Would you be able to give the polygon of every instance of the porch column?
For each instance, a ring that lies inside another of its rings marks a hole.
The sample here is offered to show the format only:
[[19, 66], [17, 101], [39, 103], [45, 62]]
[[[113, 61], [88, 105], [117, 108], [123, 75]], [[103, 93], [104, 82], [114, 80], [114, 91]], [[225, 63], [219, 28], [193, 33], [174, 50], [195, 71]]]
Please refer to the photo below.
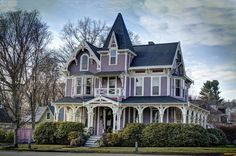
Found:
[[138, 110], [138, 115], [139, 123], [143, 123], [143, 108], [139, 107]]
[[199, 111], [197, 114], [197, 119], [196, 124], [199, 124], [200, 118], [199, 120], [200, 116]]
[[186, 123], [187, 115], [187, 109], [184, 107], [182, 110], [183, 123]]
[[124, 107], [123, 114], [123, 123], [122, 128], [126, 127], [125, 126], [126, 116], [126, 109]]
[[76, 109], [74, 107], [72, 110], [73, 115], [72, 120], [74, 122], [76, 122]]
[[164, 109], [165, 108], [161, 107], [159, 109], [159, 115], [160, 115], [159, 119], [159, 123], [163, 123], [164, 113]]
[[206, 128], [207, 122], [207, 114], [204, 115], [204, 120], [203, 127]]
[[195, 124], [196, 122], [196, 111], [193, 111], [193, 122], [191, 122]]
[[121, 113], [119, 113], [121, 112], [117, 113], [117, 130], [118, 132], [121, 128]]
[[117, 113], [114, 113], [113, 111], [113, 132], [116, 132], [116, 119]]
[[191, 119], [192, 111], [193, 110], [189, 109], [188, 114], [188, 123], [191, 124], [192, 123]]
[[65, 122], [66, 120], [66, 107], [65, 106], [63, 107], [64, 111], [63, 121]]
[[55, 106], [54, 120], [54, 121], [58, 122], [59, 114], [59, 110], [57, 106]]

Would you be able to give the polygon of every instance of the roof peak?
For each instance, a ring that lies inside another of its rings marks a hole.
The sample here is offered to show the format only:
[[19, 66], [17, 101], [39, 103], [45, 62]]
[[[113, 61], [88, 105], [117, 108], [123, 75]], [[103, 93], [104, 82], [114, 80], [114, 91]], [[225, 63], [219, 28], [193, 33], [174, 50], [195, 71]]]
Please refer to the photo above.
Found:
[[109, 47], [109, 43], [111, 39], [113, 31], [115, 34], [115, 35], [117, 42], [119, 50], [120, 49], [131, 49], [129, 50], [134, 51], [131, 40], [130, 39], [126, 26], [121, 13], [118, 13], [118, 14], [112, 27], [104, 43], [104, 44], [103, 48], [106, 49]]

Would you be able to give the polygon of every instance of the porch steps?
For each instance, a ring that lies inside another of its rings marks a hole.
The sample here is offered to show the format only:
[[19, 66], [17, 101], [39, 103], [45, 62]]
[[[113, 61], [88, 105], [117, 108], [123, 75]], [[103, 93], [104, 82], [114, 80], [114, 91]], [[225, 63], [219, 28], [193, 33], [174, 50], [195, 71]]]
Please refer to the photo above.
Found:
[[98, 140], [100, 140], [101, 136], [90, 136], [90, 138], [86, 141], [85, 146], [86, 147], [98, 147], [99, 145]]

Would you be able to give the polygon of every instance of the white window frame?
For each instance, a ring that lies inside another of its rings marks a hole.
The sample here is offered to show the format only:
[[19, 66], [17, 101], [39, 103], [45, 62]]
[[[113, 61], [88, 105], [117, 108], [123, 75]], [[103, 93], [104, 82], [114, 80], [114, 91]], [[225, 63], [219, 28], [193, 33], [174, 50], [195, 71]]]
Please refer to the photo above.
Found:
[[[80, 71], [88, 71], [89, 69], [89, 63], [90, 65], [89, 60], [89, 55], [87, 54], [82, 54], [80, 58]], [[82, 69], [82, 62], [83, 58], [82, 60], [83, 56], [87, 56], [87, 69]]]
[[[83, 95], [83, 77], [82, 76], [80, 77], [76, 77], [75, 82], [76, 82], [75, 85], [76, 83], [75, 88], [75, 95]], [[81, 94], [77, 94], [78, 78], [79, 79], [81, 79]]]
[[[118, 52], [117, 48], [111, 48], [109, 52], [109, 65], [117, 65], [118, 56]], [[116, 52], [115, 60], [115, 64], [111, 64], [111, 60], [112, 56], [111, 58], [111, 53], [114, 49]]]
[[[84, 85], [85, 83], [84, 88], [84, 93], [83, 91], [84, 95], [93, 95], [94, 86], [94, 82], [93, 77], [84, 77], [84, 82], [85, 80]], [[91, 94], [86, 94], [87, 80], [89, 78], [91, 78]]]
[[[152, 76], [151, 79], [151, 88], [150, 86], [151, 92], [151, 96], [161, 96], [161, 76]], [[159, 94], [158, 95], [154, 95], [153, 92], [153, 78], [158, 78], [159, 80], [159, 86], [158, 84], [159, 88]]]
[[[144, 94], [144, 77], [134, 77], [134, 96], [143, 96]], [[137, 78], [141, 78], [142, 80], [142, 91], [141, 95], [136, 95], [136, 80]]]
[[[174, 78], [174, 96], [176, 97], [182, 97], [181, 86], [182, 88], [182, 79], [176, 78]], [[176, 80], [179, 80], [180, 82], [180, 88], [179, 86], [180, 90], [180, 95], [178, 96], [176, 94]]]
[[[108, 90], [107, 94], [110, 95], [116, 95], [117, 87], [117, 76], [110, 76], [108, 77], [107, 78], [107, 92]], [[109, 91], [110, 87], [109, 89], [110, 83], [109, 85], [110, 79], [110, 78], [114, 77], [115, 77], [115, 89], [114, 87], [115, 91], [115, 94], [110, 94]]]

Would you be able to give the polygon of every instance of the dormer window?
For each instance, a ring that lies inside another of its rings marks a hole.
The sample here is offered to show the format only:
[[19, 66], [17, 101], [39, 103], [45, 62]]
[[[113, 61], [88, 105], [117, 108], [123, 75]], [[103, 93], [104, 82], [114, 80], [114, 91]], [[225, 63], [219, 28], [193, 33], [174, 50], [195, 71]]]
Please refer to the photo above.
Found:
[[88, 71], [88, 69], [89, 63], [88, 65], [89, 61], [89, 56], [87, 54], [83, 54], [80, 59], [80, 70], [83, 71]]
[[112, 65], [117, 64], [117, 50], [115, 49], [111, 49], [110, 54], [110, 64]]

